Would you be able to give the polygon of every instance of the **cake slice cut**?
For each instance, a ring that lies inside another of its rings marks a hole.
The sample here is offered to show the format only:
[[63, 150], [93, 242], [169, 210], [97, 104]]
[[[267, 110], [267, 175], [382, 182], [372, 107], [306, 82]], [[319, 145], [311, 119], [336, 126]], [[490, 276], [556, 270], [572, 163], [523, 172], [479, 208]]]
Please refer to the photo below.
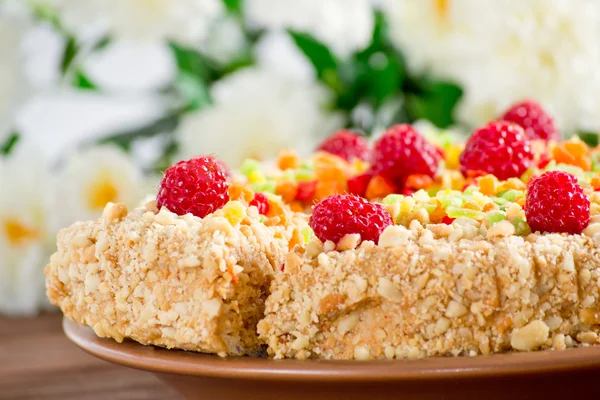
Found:
[[[579, 344], [598, 344], [600, 328], [600, 266], [599, 235], [594, 239], [585, 235], [531, 234], [525, 237], [502, 233], [502, 224], [490, 233], [475, 221], [463, 218], [450, 225], [430, 224], [423, 227], [416, 220], [408, 227], [390, 226], [382, 233], [378, 246], [368, 240], [355, 248], [338, 251], [329, 243], [324, 244], [316, 240], [286, 257], [285, 273], [277, 276], [266, 304], [266, 317], [258, 325], [259, 334], [268, 343], [270, 355], [276, 358], [364, 359], [420, 358], [434, 356], [487, 354], [513, 350], [525, 351], [548, 348], [560, 349]], [[592, 223], [587, 232], [598, 232], [600, 223]]]
[[58, 237], [58, 248], [46, 269], [48, 295], [52, 303], [60, 308], [65, 315], [79, 323], [92, 327], [98, 336], [113, 338], [118, 341], [129, 338], [144, 344], [224, 355], [257, 355], [264, 351], [256, 331], [256, 324], [263, 317], [264, 305], [274, 273], [288, 250], [288, 227], [266, 227], [255, 207], [244, 206], [239, 202], [230, 202], [236, 210], [234, 221], [228, 213], [229, 205], [201, 219], [190, 214], [178, 216], [163, 207], [160, 212], [152, 201], [144, 208], [137, 209], [129, 214], [122, 204], [108, 204], [100, 220], [77, 223], [61, 231]]

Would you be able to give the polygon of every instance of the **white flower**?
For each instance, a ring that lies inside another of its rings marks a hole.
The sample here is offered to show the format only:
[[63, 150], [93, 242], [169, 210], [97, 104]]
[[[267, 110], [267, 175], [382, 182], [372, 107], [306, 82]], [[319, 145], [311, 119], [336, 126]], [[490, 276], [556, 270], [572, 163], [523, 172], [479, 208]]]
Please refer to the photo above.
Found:
[[425, 1], [387, 0], [385, 8], [390, 19], [392, 38], [406, 54], [410, 68], [418, 72], [431, 72], [436, 76], [457, 81], [466, 92], [459, 108], [459, 119], [472, 126], [479, 125], [497, 116], [512, 103], [525, 98], [537, 100], [554, 116], [560, 128], [569, 133], [578, 128], [600, 130], [600, 52], [597, 40], [600, 35], [600, 3], [593, 0], [524, 0], [520, 1], [500, 0], [492, 2], [473, 0], [429, 0]]
[[214, 27], [210, 31], [200, 47], [203, 53], [217, 62], [224, 64], [228, 63], [240, 55], [246, 44], [246, 39], [240, 23], [230, 16], [225, 16], [214, 23]]
[[107, 202], [124, 203], [129, 207], [135, 207], [143, 196], [148, 193], [146, 182], [140, 169], [133, 162], [128, 155], [118, 148], [110, 145], [106, 145], [86, 149], [72, 155], [65, 165], [57, 174], [53, 224], [56, 230], [62, 228], [76, 221], [94, 219], [99, 218]]
[[91, 26], [95, 26], [108, 32], [120, 38], [136, 40], [159, 40], [167, 38], [187, 44], [194, 45], [202, 41], [207, 36], [212, 24], [223, 12], [223, 3], [219, 0], [37, 0], [38, 3], [48, 3], [57, 8], [65, 25], [70, 29], [78, 33], [89, 32]]
[[263, 35], [253, 48], [257, 64], [263, 68], [268, 68], [278, 73], [304, 80], [313, 81], [316, 77], [316, 71], [306, 56], [300, 50], [293, 41], [288, 33], [274, 30]]
[[179, 156], [184, 159], [203, 154], [216, 154], [233, 168], [237, 167], [245, 158], [254, 157], [264, 159], [275, 156], [282, 148], [292, 147], [304, 152], [310, 151], [318, 140], [341, 125], [340, 118], [324, 109], [330, 99], [330, 93], [323, 87], [314, 82], [301, 81], [264, 68], [253, 67], [241, 70], [214, 84], [211, 91], [214, 105], [210, 108], [188, 116], [183, 119], [177, 131], [181, 150]]
[[329, 46], [337, 53], [342, 56], [346, 56], [353, 51], [365, 48], [370, 42], [374, 23], [371, 2], [366, 0], [246, 0], [244, 12], [249, 25], [254, 28], [281, 29], [290, 28], [309, 33]]
[[49, 304], [45, 294], [43, 270], [51, 250], [52, 237], [48, 234], [48, 220], [49, 208], [47, 203], [49, 191], [48, 183], [50, 179], [48, 166], [37, 149], [19, 143], [8, 158], [0, 158], [0, 314], [20, 315], [25, 314], [33, 314]]
[[28, 27], [28, 22], [14, 6], [13, 2], [0, 3], [0, 144], [2, 144], [14, 127], [14, 121], [17, 110], [26, 97], [29, 91], [29, 86], [28, 81], [24, 73], [24, 57], [21, 46]]

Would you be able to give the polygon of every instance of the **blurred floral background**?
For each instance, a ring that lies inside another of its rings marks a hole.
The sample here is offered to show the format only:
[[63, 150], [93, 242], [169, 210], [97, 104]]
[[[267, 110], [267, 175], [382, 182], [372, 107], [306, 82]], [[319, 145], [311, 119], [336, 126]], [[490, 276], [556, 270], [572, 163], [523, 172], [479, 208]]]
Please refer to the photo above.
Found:
[[216, 153], [234, 169], [245, 157], [270, 158], [287, 146], [308, 153], [324, 137], [345, 126], [371, 136], [395, 122], [416, 122], [433, 133], [447, 129], [465, 133], [500, 114], [508, 105], [525, 98], [536, 99], [553, 115], [564, 137], [576, 134], [595, 145], [600, 125], [600, 2], [591, 0], [175, 0], [0, 0], [0, 314], [32, 314], [46, 307], [42, 271], [53, 248], [57, 230], [78, 220], [97, 217], [107, 202], [124, 202], [132, 206], [154, 191], [162, 170], [177, 160], [200, 154]]

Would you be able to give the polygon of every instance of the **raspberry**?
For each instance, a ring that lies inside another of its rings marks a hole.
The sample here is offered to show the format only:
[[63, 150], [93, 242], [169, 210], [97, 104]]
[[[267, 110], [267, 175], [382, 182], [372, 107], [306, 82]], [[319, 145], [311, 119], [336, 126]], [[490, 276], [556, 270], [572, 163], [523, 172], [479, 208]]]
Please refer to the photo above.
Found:
[[166, 170], [159, 187], [157, 198], [157, 207], [166, 207], [171, 211], [179, 215], [190, 213], [201, 218], [223, 207], [229, 200], [227, 177], [219, 161], [209, 156], [204, 156], [185, 161], [181, 161]]
[[476, 176], [483, 174], [492, 174], [501, 180], [521, 176], [533, 162], [534, 153], [523, 129], [515, 124], [502, 121], [498, 122], [491, 122], [482, 128], [476, 129], [468, 140], [463, 151], [460, 156], [461, 171], [465, 177]]
[[373, 167], [377, 173], [385, 176], [398, 185], [399, 182], [403, 182], [408, 175], [419, 174], [434, 177], [438, 167], [441, 157], [439, 150], [422, 136], [411, 126], [407, 124], [400, 124], [389, 128], [375, 144], [373, 152]]
[[382, 205], [369, 202], [363, 198], [358, 196], [346, 194], [338, 194], [326, 198], [314, 207], [313, 212], [309, 224], [318, 238], [323, 242], [330, 240], [337, 244], [346, 234], [360, 234], [362, 240], [370, 240], [377, 243], [380, 235], [387, 226], [392, 225], [392, 220], [390, 215]]
[[249, 203], [250, 206], [254, 206], [258, 208], [259, 213], [263, 215], [267, 215], [270, 209], [270, 207], [267, 196], [265, 194], [261, 193], [256, 193], [254, 196], [253, 200]]
[[529, 181], [525, 207], [526, 219], [532, 231], [578, 234], [586, 228], [590, 220], [590, 202], [574, 175], [561, 171], [549, 171]]
[[531, 101], [523, 101], [512, 106], [505, 112], [501, 119], [506, 121], [515, 123], [519, 125], [524, 129], [527, 136], [530, 140], [540, 139], [545, 141], [552, 140], [559, 140], [560, 136], [552, 118], [546, 113], [538, 103]]
[[341, 130], [326, 139], [320, 144], [317, 150], [324, 151], [338, 156], [350, 162], [354, 157], [362, 160], [368, 160], [370, 153], [370, 147], [367, 139], [363, 136], [348, 130]]

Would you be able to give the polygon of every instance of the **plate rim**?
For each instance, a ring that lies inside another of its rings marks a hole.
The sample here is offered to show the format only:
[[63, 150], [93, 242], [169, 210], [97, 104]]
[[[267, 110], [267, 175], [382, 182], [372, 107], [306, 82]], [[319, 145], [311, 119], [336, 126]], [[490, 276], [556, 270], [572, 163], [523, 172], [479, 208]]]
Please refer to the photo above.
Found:
[[560, 350], [552, 350], [470, 357], [439, 357], [417, 360], [339, 361], [331, 360], [277, 360], [247, 357], [224, 358], [214, 355], [159, 348], [145, 345], [129, 340], [119, 343], [112, 339], [98, 337], [90, 327], [83, 326], [64, 316], [63, 329], [67, 337], [84, 351], [96, 357], [112, 363], [149, 372], [215, 378], [261, 380], [285, 380], [319, 382], [350, 381], [361, 383], [388, 381], [420, 381], [524, 376], [592, 370], [600, 370], [600, 346], [594, 346]]

